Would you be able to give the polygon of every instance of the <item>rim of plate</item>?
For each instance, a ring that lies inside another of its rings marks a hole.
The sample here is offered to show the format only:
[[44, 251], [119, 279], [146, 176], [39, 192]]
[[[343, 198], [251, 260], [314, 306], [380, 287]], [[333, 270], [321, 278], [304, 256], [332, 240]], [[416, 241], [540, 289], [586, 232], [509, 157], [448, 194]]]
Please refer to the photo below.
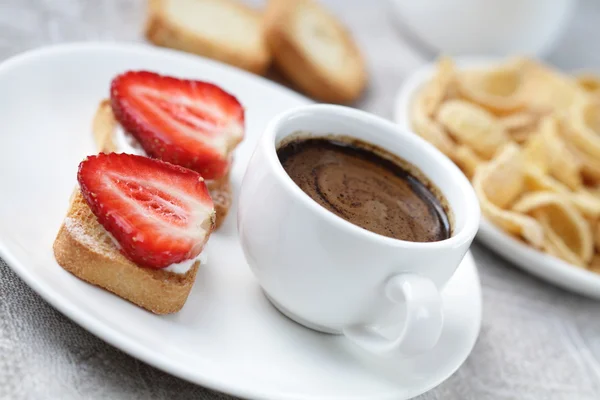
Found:
[[[23, 265], [4, 243], [0, 241], [0, 255], [7, 264], [24, 282], [47, 302], [70, 319], [102, 340], [132, 356], [170, 374], [212, 390], [246, 398], [266, 399], [276, 395], [283, 400], [300, 399], [291, 395], [283, 396], [277, 393], [227, 386], [224, 380], [216, 380], [200, 375], [194, 374], [192, 369], [182, 367], [180, 364], [149, 350], [146, 346], [140, 345], [134, 340], [83, 312], [50, 285], [39, 279], [27, 268]], [[256, 75], [216, 61], [170, 49], [158, 48], [146, 44], [103, 42], [72, 42], [33, 49], [16, 55], [0, 63], [0, 80], [6, 71], [9, 71], [23, 63], [34, 62], [39, 58], [56, 54], [81, 51], [126, 51], [132, 54], [162, 53], [166, 57], [177, 58], [228, 70], [232, 73], [242, 74], [250, 79], [255, 79], [308, 103], [313, 101], [290, 89]], [[411, 395], [415, 396], [430, 390], [448, 379], [464, 362], [471, 352], [476, 342], [481, 325], [481, 289], [475, 261], [469, 251], [465, 257], [473, 266], [474, 277], [477, 282], [477, 293], [479, 297], [479, 312], [477, 332], [467, 352], [460, 357], [460, 363], [452, 366], [440, 380]], [[397, 393], [382, 394], [379, 399], [397, 399]], [[312, 399], [329, 400], [336, 397], [323, 396]]]
[[146, 43], [130, 42], [90, 41], [72, 41], [74, 42], [61, 43], [30, 49], [14, 55], [4, 60], [0, 61], [0, 76], [6, 70], [11, 68], [20, 63], [36, 61], [35, 59], [50, 55], [73, 52], [88, 51], [126, 51], [130, 54], [139, 53], [161, 53], [166, 57], [171, 57], [178, 58], [187, 62], [195, 62], [210, 65], [211, 67], [218, 68], [247, 77], [247, 78], [260, 81], [268, 86], [284, 91], [288, 94], [301, 100], [312, 104], [314, 101], [307, 97], [289, 88], [264, 77], [222, 62], [197, 55], [181, 51], [168, 48], [154, 46]]
[[[482, 214], [479, 229], [476, 238], [482, 242], [489, 248], [522, 269], [538, 277], [564, 289], [598, 299], [600, 299], [600, 275], [568, 263], [531, 247], [499, 229]], [[413, 131], [408, 117], [413, 95], [433, 74], [435, 67], [435, 62], [429, 62], [416, 70], [406, 78], [396, 94], [393, 113], [393, 120], [406, 130]], [[453, 58], [459, 67], [485, 67], [505, 59], [500, 57], [474, 57], [459, 57]]]

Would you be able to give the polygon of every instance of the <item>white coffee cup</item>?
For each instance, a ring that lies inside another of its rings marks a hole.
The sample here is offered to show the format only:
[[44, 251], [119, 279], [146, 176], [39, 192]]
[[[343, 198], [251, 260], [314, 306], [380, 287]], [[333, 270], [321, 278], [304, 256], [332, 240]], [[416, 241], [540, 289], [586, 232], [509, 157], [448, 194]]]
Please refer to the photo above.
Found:
[[[238, 230], [246, 259], [268, 298], [281, 312], [302, 325], [323, 332], [342, 334], [365, 349], [378, 354], [416, 354], [432, 348], [439, 339], [443, 325], [440, 291], [453, 274], [466, 253], [477, 231], [480, 215], [477, 198], [468, 180], [454, 164], [431, 145], [413, 133], [401, 130], [396, 124], [362, 111], [335, 105], [311, 105], [297, 108], [281, 114], [271, 121], [256, 147], [243, 180], [238, 209]], [[412, 242], [393, 239], [363, 229], [337, 216], [321, 206], [300, 189], [287, 174], [278, 160], [276, 151], [282, 140], [300, 131], [305, 132], [303, 136], [321, 137], [332, 134], [347, 136], [378, 146], [400, 157], [419, 169], [442, 193], [451, 209], [452, 235], [446, 240], [435, 242]], [[387, 326], [396, 327], [391, 337]]]

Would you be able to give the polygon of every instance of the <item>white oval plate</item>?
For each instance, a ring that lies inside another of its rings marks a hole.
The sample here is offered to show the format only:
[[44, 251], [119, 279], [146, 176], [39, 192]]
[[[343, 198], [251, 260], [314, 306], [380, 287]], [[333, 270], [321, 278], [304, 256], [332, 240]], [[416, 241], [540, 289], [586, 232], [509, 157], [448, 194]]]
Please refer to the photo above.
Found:
[[[477, 238], [489, 247], [519, 267], [538, 277], [565, 289], [587, 296], [600, 299], [600, 275], [570, 264], [526, 245], [496, 227], [482, 215], [480, 226]], [[407, 78], [397, 94], [394, 109], [394, 120], [407, 130], [412, 130], [409, 117], [409, 111], [413, 96], [422, 85], [433, 76], [435, 64], [431, 63], [417, 70]], [[465, 57], [456, 59], [457, 64], [460, 68], [483, 67], [499, 62], [499, 58]]]
[[429, 390], [450, 376], [462, 363], [470, 352], [478, 334], [481, 318], [480, 286], [473, 258], [468, 256], [444, 291], [446, 323], [440, 342], [430, 353], [409, 359], [381, 362], [362, 354], [340, 337], [317, 333], [302, 327], [279, 314], [265, 298], [245, 262], [236, 234], [236, 206], [232, 209], [223, 227], [211, 237], [208, 247], [208, 264], [200, 268], [195, 285], [182, 312], [168, 316], [156, 316], [98, 288], [82, 282], [58, 266], [54, 259], [51, 246], [68, 206], [69, 197], [76, 182], [77, 165], [86, 155], [95, 153], [91, 131], [91, 121], [98, 103], [108, 95], [109, 84], [113, 75], [128, 69], [149, 69], [166, 74], [212, 81], [236, 95], [246, 108], [247, 136], [237, 151], [232, 176], [235, 201], [248, 160], [265, 125], [276, 114], [292, 107], [310, 103], [307, 99], [264, 79], [218, 63], [178, 52], [137, 45], [115, 44], [71, 44], [43, 49], [18, 56], [0, 65], [0, 189], [0, 254], [21, 278], [51, 304], [83, 327], [120, 349], [163, 370], [200, 385], [242, 397], [266, 399], [405, 399]]

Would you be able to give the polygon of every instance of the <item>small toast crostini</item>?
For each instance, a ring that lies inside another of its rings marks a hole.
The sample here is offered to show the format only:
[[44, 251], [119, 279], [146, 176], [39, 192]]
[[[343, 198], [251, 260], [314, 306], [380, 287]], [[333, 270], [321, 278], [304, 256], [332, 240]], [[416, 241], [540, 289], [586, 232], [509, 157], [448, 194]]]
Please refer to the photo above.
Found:
[[131, 154], [101, 154], [87, 158], [79, 165], [78, 178], [79, 187], [73, 194], [69, 209], [53, 245], [55, 258], [63, 268], [83, 280], [103, 288], [137, 305], [157, 314], [167, 314], [179, 311], [185, 303], [195, 280], [201, 253], [215, 225], [215, 213], [214, 206], [203, 179], [197, 172], [161, 161]]
[[244, 110], [237, 99], [214, 84], [201, 81], [179, 79], [145, 71], [130, 71], [114, 77], [111, 85], [110, 98], [101, 102], [94, 118], [93, 127], [95, 141], [99, 151], [120, 152], [149, 156], [197, 171], [204, 177], [214, 202], [217, 215], [217, 228], [222, 224], [231, 205], [231, 189], [229, 174], [234, 150], [244, 137]]
[[148, 40], [157, 45], [182, 50], [218, 60], [258, 74], [264, 74], [270, 63], [270, 54], [264, 38], [261, 12], [237, 0], [148, 0], [148, 11], [145, 29], [145, 35]]
[[351, 103], [361, 95], [367, 83], [367, 73], [364, 59], [349, 31], [337, 18], [326, 10], [317, 0], [268, 0], [264, 17], [266, 41], [272, 53], [274, 64], [282, 74], [308, 95], [323, 102], [340, 103]]

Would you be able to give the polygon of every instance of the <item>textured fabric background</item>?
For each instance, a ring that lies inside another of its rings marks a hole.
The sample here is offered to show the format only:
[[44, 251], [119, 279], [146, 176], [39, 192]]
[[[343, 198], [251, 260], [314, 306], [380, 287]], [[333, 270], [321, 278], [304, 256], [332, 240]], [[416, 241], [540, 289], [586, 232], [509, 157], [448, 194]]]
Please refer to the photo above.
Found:
[[[527, 275], [476, 243], [473, 252], [479, 267], [483, 288], [484, 314], [481, 333], [473, 352], [464, 365], [446, 382], [418, 400], [561, 399], [600, 400], [600, 303], [565, 292]], [[57, 312], [32, 291], [0, 260], [0, 399], [155, 399], [159, 400], [194, 399], [218, 400], [231, 398], [175, 378], [130, 357], [93, 336]], [[140, 29], [143, 19], [144, 2], [136, 0], [0, 0], [0, 60], [25, 50], [57, 42], [88, 40], [112, 40], [141, 41]], [[431, 56], [415, 49], [396, 29], [383, 0], [324, 0], [351, 28], [368, 59], [371, 81], [368, 93], [357, 106], [385, 117], [390, 117], [395, 91], [408, 73]], [[562, 68], [600, 67], [600, 54], [596, 40], [600, 33], [600, 1], [581, 1], [577, 14], [570, 28], [549, 60]]]

